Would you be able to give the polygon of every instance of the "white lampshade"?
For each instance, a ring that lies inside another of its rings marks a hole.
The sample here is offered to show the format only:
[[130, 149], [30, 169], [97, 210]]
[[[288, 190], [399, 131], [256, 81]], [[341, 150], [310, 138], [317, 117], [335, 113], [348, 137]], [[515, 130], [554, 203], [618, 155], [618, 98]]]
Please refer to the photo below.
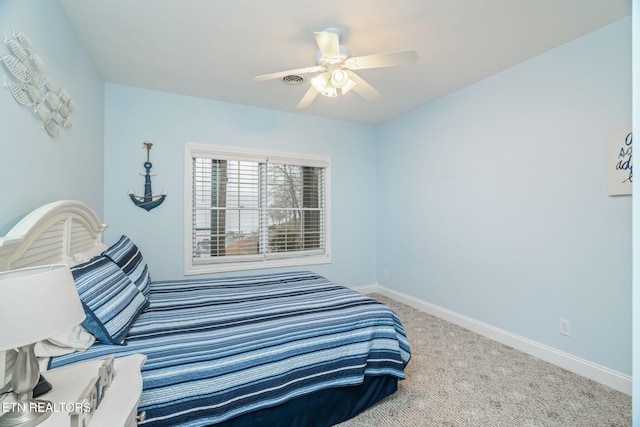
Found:
[[34, 343], [65, 331], [81, 323], [86, 318], [70, 269], [65, 265], [48, 265], [5, 272], [0, 273], [0, 350], [6, 350]]
[[341, 69], [335, 69], [331, 74], [331, 79], [330, 77], [331, 83], [332, 85], [337, 88], [343, 88], [349, 81], [349, 77], [346, 71], [345, 71]]
[[335, 87], [331, 86], [330, 81], [330, 76], [328, 72], [324, 72], [316, 76], [311, 79], [311, 84], [317, 92], [327, 97], [337, 97], [337, 92]]

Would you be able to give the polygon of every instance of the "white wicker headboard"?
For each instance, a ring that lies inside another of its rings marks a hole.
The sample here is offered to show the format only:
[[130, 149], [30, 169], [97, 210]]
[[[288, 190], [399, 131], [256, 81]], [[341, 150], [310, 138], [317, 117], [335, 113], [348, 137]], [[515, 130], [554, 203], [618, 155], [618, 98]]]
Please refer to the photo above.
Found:
[[6, 236], [0, 238], [0, 271], [54, 263], [66, 263], [73, 260], [73, 254], [89, 250], [102, 242], [103, 232], [107, 226], [101, 223], [96, 214], [84, 203], [71, 200], [64, 200], [50, 203], [36, 209], [27, 215], [8, 232]]
[[[41, 206], [27, 215], [8, 232], [6, 236], [0, 238], [0, 271], [57, 263], [68, 263], [73, 262], [74, 254], [88, 251], [102, 242], [103, 232], [108, 225], [102, 224], [92, 209], [82, 202], [70, 200], [63, 200], [54, 202]], [[12, 365], [11, 355], [5, 352], [0, 352], [0, 389], [6, 382], [6, 368]]]

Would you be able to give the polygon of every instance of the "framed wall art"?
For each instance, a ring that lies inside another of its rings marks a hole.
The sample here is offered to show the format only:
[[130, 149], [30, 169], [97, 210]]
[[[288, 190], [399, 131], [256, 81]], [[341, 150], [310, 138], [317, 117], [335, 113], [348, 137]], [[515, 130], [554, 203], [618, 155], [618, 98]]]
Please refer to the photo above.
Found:
[[632, 195], [633, 172], [632, 151], [632, 133], [631, 124], [626, 124], [607, 129], [606, 135], [607, 151], [607, 178], [608, 196]]

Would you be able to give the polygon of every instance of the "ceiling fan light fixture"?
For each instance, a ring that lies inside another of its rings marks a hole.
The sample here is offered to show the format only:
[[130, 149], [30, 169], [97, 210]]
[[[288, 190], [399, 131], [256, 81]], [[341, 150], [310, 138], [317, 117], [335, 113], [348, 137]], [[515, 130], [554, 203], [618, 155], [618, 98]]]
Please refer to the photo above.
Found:
[[332, 71], [331, 76], [331, 83], [333, 87], [338, 88], [343, 88], [350, 81], [348, 73], [341, 69], [336, 69]]
[[323, 72], [323, 73], [319, 74], [311, 79], [310, 82], [312, 87], [317, 91], [321, 93], [325, 90], [327, 84], [328, 78], [328, 74]]
[[330, 84], [330, 76], [328, 72], [324, 72], [316, 76], [311, 79], [311, 85], [316, 91], [324, 96], [329, 97], [337, 97], [337, 89]]

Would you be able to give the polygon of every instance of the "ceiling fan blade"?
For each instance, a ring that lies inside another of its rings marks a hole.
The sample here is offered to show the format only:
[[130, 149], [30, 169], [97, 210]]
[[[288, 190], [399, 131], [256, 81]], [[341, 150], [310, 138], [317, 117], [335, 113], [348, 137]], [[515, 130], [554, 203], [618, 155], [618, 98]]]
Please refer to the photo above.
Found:
[[348, 58], [345, 62], [345, 67], [351, 70], [386, 67], [415, 64], [417, 62], [418, 56], [415, 51], [411, 50], [412, 51], [406, 51], [392, 52], [355, 57]]
[[311, 86], [300, 101], [297, 106], [297, 108], [305, 108], [309, 106], [311, 104], [318, 94], [318, 92]]
[[352, 89], [365, 99], [369, 101], [373, 101], [381, 96], [380, 92], [359, 76], [353, 72], [348, 72], [351, 79], [355, 84]]
[[322, 57], [333, 58], [340, 58], [340, 54], [339, 39], [338, 35], [332, 32], [323, 31], [325, 32], [316, 32], [314, 33], [317, 45], [321, 53]]
[[273, 79], [281, 78], [289, 75], [293, 75], [311, 73], [325, 70], [322, 66], [311, 66], [313, 67], [308, 67], [284, 71], [258, 76], [253, 79], [256, 81], [263, 81]]

